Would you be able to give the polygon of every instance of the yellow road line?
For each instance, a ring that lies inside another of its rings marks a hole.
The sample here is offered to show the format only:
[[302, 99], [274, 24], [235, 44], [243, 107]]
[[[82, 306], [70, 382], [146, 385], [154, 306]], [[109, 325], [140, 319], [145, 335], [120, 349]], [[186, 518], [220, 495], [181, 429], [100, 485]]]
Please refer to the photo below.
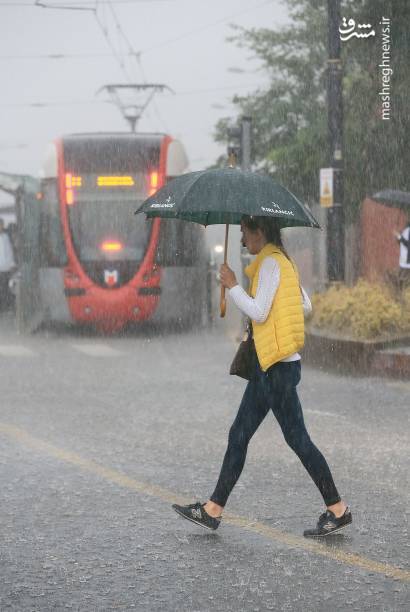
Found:
[[[157, 498], [169, 503], [189, 504], [188, 500], [164, 488], [133, 479], [115, 470], [107, 468], [91, 460], [86, 459], [75, 453], [61, 449], [47, 442], [32, 436], [28, 432], [7, 423], [0, 423], [0, 432], [28, 447], [37, 450], [103, 478], [108, 481], [137, 492]], [[269, 539], [286, 545], [292, 548], [305, 550], [345, 564], [400, 580], [405, 581], [410, 581], [410, 572], [386, 563], [381, 563], [359, 555], [325, 547], [320, 543], [273, 528], [258, 521], [252, 522], [244, 517], [229, 513], [224, 513], [224, 522], [264, 536]]]

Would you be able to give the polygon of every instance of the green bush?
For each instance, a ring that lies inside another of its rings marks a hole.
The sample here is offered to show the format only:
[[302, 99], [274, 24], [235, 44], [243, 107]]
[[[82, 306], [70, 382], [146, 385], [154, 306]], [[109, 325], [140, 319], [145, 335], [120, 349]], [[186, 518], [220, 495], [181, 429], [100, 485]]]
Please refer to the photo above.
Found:
[[410, 287], [403, 292], [400, 298], [393, 296], [387, 286], [382, 284], [372, 284], [360, 279], [354, 287], [338, 286], [333, 286], [323, 293], [313, 295], [312, 300], [313, 311], [310, 326], [340, 333], [346, 336], [362, 339], [374, 339], [391, 335], [410, 334]]

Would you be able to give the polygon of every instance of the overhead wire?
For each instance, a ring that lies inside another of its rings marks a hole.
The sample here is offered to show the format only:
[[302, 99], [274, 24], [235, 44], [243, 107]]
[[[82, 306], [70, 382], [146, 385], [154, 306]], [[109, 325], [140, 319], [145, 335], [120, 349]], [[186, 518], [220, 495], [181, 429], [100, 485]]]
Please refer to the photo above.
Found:
[[130, 81], [130, 78], [122, 58], [117, 52], [111, 40], [108, 29], [101, 19], [99, 15], [99, 11], [98, 11], [101, 0], [97, 0], [95, 9], [93, 12], [96, 21], [108, 45], [111, 50], [114, 57], [118, 63], [126, 78]]
[[[47, 2], [47, 0], [32, 0], [31, 2], [27, 1], [16, 0], [12, 1], [0, 2], [0, 7], [37, 7], [42, 8], [68, 10], [66, 9], [92, 10], [92, 7], [80, 6], [82, 5], [91, 4], [93, 0], [86, 0], [84, 3], [79, 0], [76, 2], [70, 2], [70, 1], [59, 4], [54, 2]], [[126, 4], [140, 4], [150, 2], [174, 2], [177, 0], [116, 0], [115, 5]], [[110, 0], [100, 0], [100, 4], [109, 4]]]
[[[110, 10], [113, 18], [116, 31], [118, 52], [115, 50], [115, 56], [123, 71], [127, 81], [130, 85], [132, 81], [128, 68], [125, 68], [125, 63], [124, 54], [122, 48], [124, 44], [128, 47], [129, 53], [134, 53], [134, 50], [131, 44], [122, 28], [111, 2], [108, 2], [104, 10]], [[123, 105], [118, 93], [119, 92], [115, 92], [114, 99], [115, 102], [123, 112]], [[111, 48], [115, 48], [114, 44], [111, 40], [111, 37], [107, 26], [105, 29], [105, 35], [108, 42], [109, 39]], [[97, 0], [96, 14], [99, 8]]]
[[77, 4], [60, 4], [62, 5], [54, 4], [47, 4], [42, 0], [36, 0], [34, 6], [45, 9], [56, 9], [65, 10], [90, 11], [95, 10], [91, 7], [85, 6], [81, 6]]
[[111, 57], [113, 53], [80, 53], [76, 54], [56, 53], [49, 53], [51, 54], [31, 55], [0, 55], [0, 60], [38, 60], [49, 59], [53, 60], [72, 59], [97, 58], [105, 57]]
[[[121, 24], [118, 16], [114, 9], [113, 3], [109, 1], [108, 5], [110, 9], [116, 28], [120, 43], [126, 46], [128, 58], [129, 57], [135, 61], [130, 64], [135, 75], [135, 68], [137, 68], [141, 74], [143, 83], [147, 83], [146, 76], [139, 55], [136, 51], [124, 30]], [[152, 107], [156, 114], [159, 121], [165, 129], [165, 131], [168, 131], [164, 121], [160, 114], [154, 98], [151, 101]]]
[[[232, 14], [221, 19], [183, 33], [178, 36], [148, 48], [136, 51], [121, 25], [114, 9], [114, 5], [134, 3], [130, 0], [118, 0], [114, 3], [110, 0], [95, 0], [94, 6], [80, 7], [78, 1], [76, 4], [78, 8], [92, 12], [97, 24], [110, 48], [111, 54], [52, 54], [37, 56], [0, 56], [0, 60], [7, 59], [57, 59], [93, 57], [106, 57], [111, 55], [119, 65], [127, 81], [131, 83], [130, 75], [125, 65], [124, 53], [120, 46], [124, 43], [128, 50], [128, 56], [134, 59], [145, 83], [146, 79], [145, 73], [142, 63], [142, 55], [184, 39], [197, 33], [216, 26], [248, 12], [255, 10], [273, 2], [273, 0], [265, 0], [257, 5]], [[113, 42], [106, 24], [107, 16], [105, 12], [105, 19], [99, 11], [100, 7], [104, 10], [110, 10], [115, 22], [120, 50], [118, 52]], [[42, 0], [36, 0], [36, 4], [19, 3], [25, 6], [40, 6], [44, 8], [76, 8], [73, 2], [65, 2], [65, 6], [48, 5]], [[212, 91], [220, 91], [230, 89], [236, 89], [242, 86], [236, 86], [232, 88], [228, 87], [181, 92], [175, 95], [193, 95], [197, 93], [206, 93]], [[153, 107], [160, 122], [165, 125], [154, 100]], [[41, 108], [49, 104], [43, 103], [35, 103], [24, 106]], [[8, 105], [0, 104], [1, 107], [20, 106], [22, 105]], [[92, 103], [90, 102], [72, 102], [72, 104]], [[135, 0], [138, 4], [147, 0]], [[0, 2], [0, 7], [7, 4]], [[61, 103], [52, 103], [49, 105], [57, 105]], [[17, 3], [12, 3], [14, 7]]]
[[[69, 101], [42, 102], [22, 103], [0, 103], [0, 107], [5, 108], [33, 108], [40, 109], [55, 106], [70, 106], [79, 105], [94, 104], [97, 102], [94, 100], [73, 100]], [[97, 103], [107, 103], [101, 100]]]
[[151, 47], [137, 51], [141, 55], [174, 43], [184, 39], [193, 35], [221, 24], [232, 19], [248, 12], [253, 11], [266, 5], [271, 4], [275, 0], [264, 0], [263, 2], [255, 6], [248, 8], [225, 17], [214, 22], [209, 23], [197, 28], [188, 31], [174, 38], [169, 39]]
[[[197, 33], [216, 26], [248, 12], [256, 10], [268, 4], [270, 4], [275, 0], [264, 0], [263, 2], [257, 5], [232, 14], [214, 22], [209, 23], [202, 26], [182, 33], [178, 36], [162, 42], [157, 45], [136, 51], [126, 37], [133, 54], [139, 57], [143, 54], [145, 54], [157, 49], [179, 41], [191, 36]], [[42, 59], [46, 58], [55, 59], [71, 58], [94, 57], [106, 57], [106, 54], [52, 54], [49, 56], [45, 55], [35, 56], [0, 56], [0, 59]], [[96, 0], [96, 4], [105, 5], [112, 5], [111, 0]], [[96, 9], [91, 7], [87, 10], [93, 11]], [[154, 1], [166, 1], [164, 0], [151, 0]], [[114, 4], [120, 4], [119, 0]], [[137, 0], [142, 2], [144, 0]]]
[[[106, 100], [99, 100], [92, 99], [88, 100], [73, 100], [45, 102], [40, 102], [24, 103], [18, 102], [14, 103], [10, 102], [6, 103], [0, 103], [0, 108], [36, 108], [40, 109], [52, 106], [62, 106], [94, 104], [98, 103], [101, 104], [105, 104], [110, 103]], [[236, 85], [204, 89], [197, 89], [181, 91], [175, 93], [176, 96], [195, 95], [202, 95], [208, 93], [212, 93], [220, 91], [226, 91], [244, 88], [252, 88], [261, 84], [259, 83], [247, 83], [249, 84]]]
[[[152, 100], [152, 107], [156, 115], [158, 120], [162, 126], [165, 132], [169, 132], [169, 131], [168, 127], [161, 114], [156, 103], [156, 101], [154, 97]], [[135, 60], [137, 63], [142, 76], [143, 82], [147, 82], [145, 71], [143, 67], [141, 57], [136, 55]]]
[[128, 50], [131, 55], [136, 53], [134, 48], [121, 25], [121, 24], [117, 15], [114, 9], [114, 5], [113, 5], [112, 1], [108, 1], [108, 5], [110, 9], [112, 15], [119, 35], [123, 40], [128, 48]]

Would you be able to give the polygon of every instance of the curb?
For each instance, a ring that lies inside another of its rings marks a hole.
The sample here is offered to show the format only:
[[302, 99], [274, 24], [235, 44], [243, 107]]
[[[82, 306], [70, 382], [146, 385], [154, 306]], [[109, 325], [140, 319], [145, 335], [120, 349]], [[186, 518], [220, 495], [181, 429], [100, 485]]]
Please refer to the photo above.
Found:
[[331, 371], [335, 371], [342, 374], [365, 376], [385, 376], [410, 380], [410, 337], [403, 337], [386, 340], [364, 341], [336, 337], [319, 330], [311, 330], [305, 334], [305, 346], [302, 353], [305, 363]]
[[401, 378], [410, 381], [410, 347], [397, 347], [399, 348], [377, 351], [375, 354], [372, 361], [372, 370], [375, 375], [385, 375], [397, 378]]

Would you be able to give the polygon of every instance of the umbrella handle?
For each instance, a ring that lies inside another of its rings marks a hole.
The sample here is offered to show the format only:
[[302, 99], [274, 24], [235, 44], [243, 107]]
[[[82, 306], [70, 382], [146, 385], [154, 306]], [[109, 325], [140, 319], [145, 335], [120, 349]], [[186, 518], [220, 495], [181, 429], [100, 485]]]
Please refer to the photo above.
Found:
[[[225, 317], [226, 311], [225, 287], [225, 286], [221, 285], [220, 308], [220, 316], [221, 318]], [[224, 264], [228, 263], [227, 262], [228, 237], [229, 231], [229, 224], [226, 224], [225, 233], [224, 256]]]
[[225, 287], [221, 285], [220, 307], [220, 316], [221, 318], [225, 317], [226, 311], [226, 306], [225, 291]]

